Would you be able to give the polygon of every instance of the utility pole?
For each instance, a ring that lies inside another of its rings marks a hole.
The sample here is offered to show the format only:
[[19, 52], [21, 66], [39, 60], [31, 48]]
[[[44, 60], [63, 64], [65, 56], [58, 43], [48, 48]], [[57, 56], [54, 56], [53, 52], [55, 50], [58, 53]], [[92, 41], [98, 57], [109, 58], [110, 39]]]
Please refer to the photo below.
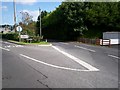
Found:
[[39, 7], [39, 12], [40, 18], [39, 16], [40, 21], [39, 19], [40, 25], [40, 38], [42, 34], [41, 29], [41, 9]]
[[14, 9], [14, 21], [15, 31], [16, 33], [16, 3], [15, 5], [16, 0], [13, 1]]

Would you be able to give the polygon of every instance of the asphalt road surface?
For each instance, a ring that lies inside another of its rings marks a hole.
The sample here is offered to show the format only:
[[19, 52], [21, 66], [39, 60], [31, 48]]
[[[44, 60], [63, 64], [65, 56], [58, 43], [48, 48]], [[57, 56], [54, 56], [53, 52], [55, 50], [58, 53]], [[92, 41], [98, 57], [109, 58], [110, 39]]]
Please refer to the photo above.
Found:
[[29, 46], [19, 45], [7, 42], [8, 41], [0, 41], [2, 45], [0, 48], [2, 51], [2, 88], [49, 88], [47, 89], [56, 88], [118, 88], [118, 62], [120, 58], [118, 55], [118, 49], [105, 47], [87, 45], [74, 42], [52, 42], [52, 46]]

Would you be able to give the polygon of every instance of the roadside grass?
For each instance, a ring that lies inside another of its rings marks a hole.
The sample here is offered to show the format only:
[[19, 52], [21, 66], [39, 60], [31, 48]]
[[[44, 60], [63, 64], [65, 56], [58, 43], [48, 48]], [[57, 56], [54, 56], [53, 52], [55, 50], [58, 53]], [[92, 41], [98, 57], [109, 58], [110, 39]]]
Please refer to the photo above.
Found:
[[50, 43], [48, 42], [43, 41], [36, 43], [34, 43], [30, 42], [32, 43], [20, 42], [12, 40], [7, 40], [10, 42], [23, 45], [50, 45]]

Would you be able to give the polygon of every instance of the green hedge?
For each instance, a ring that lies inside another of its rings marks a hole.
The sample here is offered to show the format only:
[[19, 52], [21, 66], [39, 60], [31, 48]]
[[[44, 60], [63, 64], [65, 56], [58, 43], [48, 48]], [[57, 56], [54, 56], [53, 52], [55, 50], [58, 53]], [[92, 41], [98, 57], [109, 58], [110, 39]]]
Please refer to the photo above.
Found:
[[5, 39], [10, 40], [14, 40], [18, 41], [19, 39], [19, 34], [17, 33], [5, 33], [7, 34], [2, 34], [2, 38]]

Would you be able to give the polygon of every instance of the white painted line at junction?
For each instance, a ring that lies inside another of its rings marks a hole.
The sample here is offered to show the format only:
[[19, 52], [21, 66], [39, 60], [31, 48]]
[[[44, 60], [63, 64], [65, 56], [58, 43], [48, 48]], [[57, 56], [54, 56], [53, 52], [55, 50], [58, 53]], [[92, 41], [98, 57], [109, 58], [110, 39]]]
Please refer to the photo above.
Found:
[[37, 45], [40, 46], [52, 46], [52, 44], [47, 44], [49, 45]]
[[69, 43], [65, 43], [61, 42], [61, 44], [69, 45], [67, 44]]
[[16, 46], [11, 46], [14, 47]]
[[0, 49], [7, 50], [5, 51], [9, 51], [11, 50], [1, 47], [0, 48]]
[[7, 47], [11, 47], [9, 44]]
[[82, 60], [79, 59], [73, 56], [72, 55], [65, 52], [54, 46], [52, 46], [52, 47], [61, 53], [70, 58], [73, 60], [86, 68], [91, 71], [98, 71], [100, 70], [87, 63]]
[[108, 56], [118, 59], [120, 59], [120, 57], [119, 57], [112, 55], [108, 55]]
[[75, 45], [75, 47], [86, 50], [93, 52], [97, 52], [95, 50], [89, 49], [82, 47]]
[[64, 70], [77, 71], [82, 71], [87, 72], [98, 71], [100, 70], [86, 70], [76, 69], [64, 67], [51, 64], [38, 60], [25, 55], [21, 54], [19, 55], [21, 56], [28, 59], [32, 61], [36, 61], [35, 62], [43, 64], [47, 66], [55, 68]]
[[3, 42], [7, 44], [9, 43], [7, 42]]

